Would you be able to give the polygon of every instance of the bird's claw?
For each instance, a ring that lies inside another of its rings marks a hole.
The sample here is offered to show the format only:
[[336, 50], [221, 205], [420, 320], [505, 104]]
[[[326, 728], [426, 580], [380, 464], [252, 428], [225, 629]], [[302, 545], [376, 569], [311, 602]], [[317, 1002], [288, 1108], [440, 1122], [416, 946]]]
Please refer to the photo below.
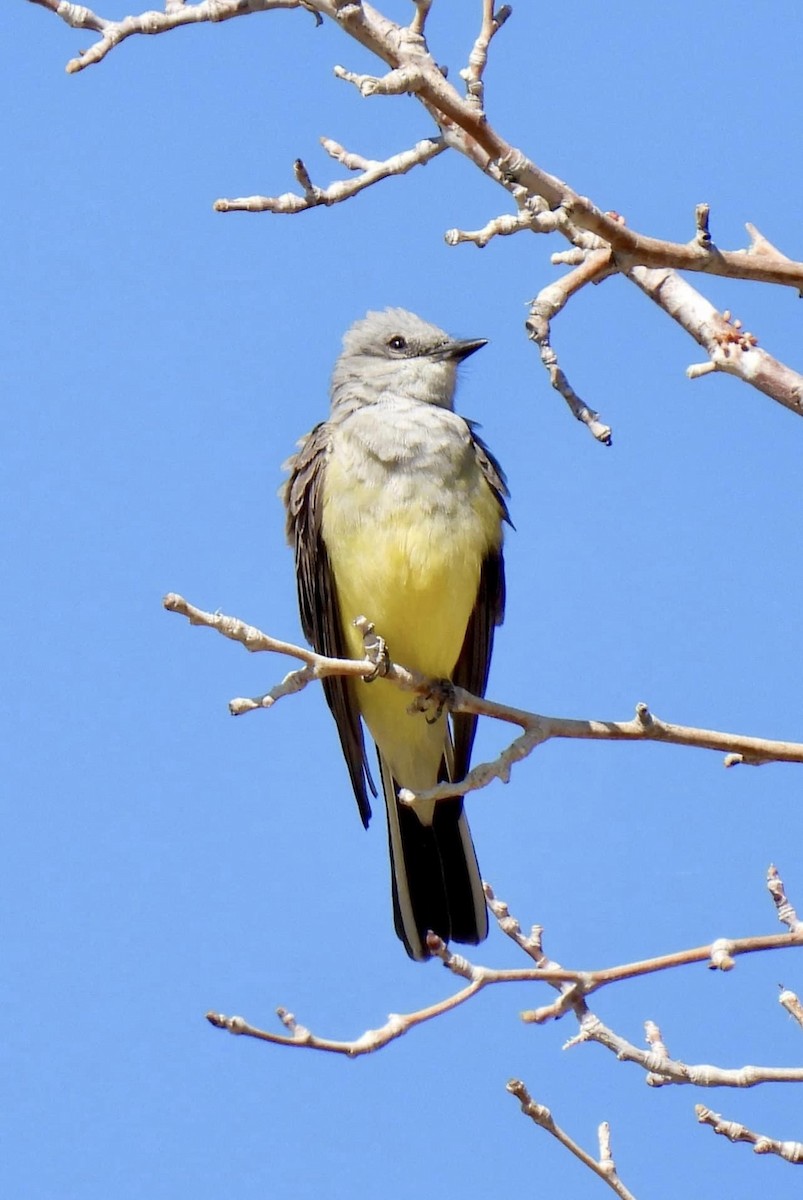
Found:
[[361, 616], [354, 623], [362, 634], [366, 658], [373, 663], [373, 670], [363, 677], [364, 682], [369, 683], [387, 675], [391, 662], [385, 639], [376, 633], [373, 623], [368, 621]]
[[443, 715], [445, 709], [449, 709], [454, 693], [454, 687], [450, 680], [444, 679], [434, 680], [432, 686], [428, 692], [417, 697], [412, 707], [415, 712], [424, 714], [428, 724], [433, 725], [437, 723]]

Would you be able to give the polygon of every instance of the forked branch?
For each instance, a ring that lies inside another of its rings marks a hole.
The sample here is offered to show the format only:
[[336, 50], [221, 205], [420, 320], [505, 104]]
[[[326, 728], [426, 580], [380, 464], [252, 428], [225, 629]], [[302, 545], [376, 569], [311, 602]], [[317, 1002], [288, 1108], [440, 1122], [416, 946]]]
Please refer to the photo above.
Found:
[[634, 1196], [618, 1177], [611, 1150], [610, 1127], [606, 1121], [599, 1126], [598, 1133], [600, 1154], [599, 1159], [595, 1159], [555, 1122], [550, 1109], [534, 1101], [522, 1080], [512, 1079], [506, 1086], [506, 1090], [519, 1100], [523, 1114], [529, 1118], [539, 1127], [549, 1133], [595, 1174], [611, 1187], [620, 1200], [635, 1200]]
[[[450, 230], [447, 239], [452, 246], [466, 241], [482, 247], [494, 236], [525, 232], [556, 231], [584, 253], [605, 249], [609, 267], [637, 285], [690, 333], [706, 352], [706, 362], [693, 364], [688, 373], [692, 379], [717, 371], [735, 375], [797, 414], [803, 416], [803, 376], [758, 348], [755, 336], [740, 333], [676, 272], [681, 271], [786, 286], [803, 293], [803, 264], [791, 260], [749, 225], [750, 244], [742, 250], [721, 250], [711, 231], [708, 205], [696, 205], [690, 241], [680, 243], [648, 236], [628, 228], [619, 214], [605, 212], [504, 139], [485, 114], [485, 73], [492, 39], [511, 15], [510, 6], [481, 0], [481, 23], [465, 66], [459, 73], [467, 88], [462, 95], [430, 52], [424, 35], [432, 0], [416, 0], [410, 25], [398, 24], [361, 0], [198, 0], [194, 3], [167, 0], [164, 9], [112, 21], [68, 0], [33, 0], [74, 27], [98, 33], [98, 40], [66, 65], [71, 74], [101, 61], [117, 44], [135, 34], [154, 35], [193, 23], [214, 22], [276, 9], [301, 9], [313, 15], [317, 24], [328, 19], [383, 63], [383, 74], [356, 73], [338, 65], [335, 76], [354, 86], [363, 97], [414, 95], [436, 125], [439, 135], [381, 163], [365, 159], [358, 179], [335, 182], [324, 188], [314, 185], [301, 158], [294, 169], [303, 193], [218, 200], [217, 211], [296, 213], [346, 200], [391, 175], [401, 174], [449, 147], [459, 152], [514, 197], [517, 212], [495, 217], [478, 231]], [[536, 340], [553, 386], [563, 395], [573, 413], [605, 444], [610, 444], [610, 430], [574, 391], [557, 361], [542, 323]]]
[[[486, 787], [495, 778], [507, 783], [513, 764], [529, 756], [538, 747], [553, 738], [611, 741], [658, 742], [724, 752], [727, 767], [739, 763], [758, 765], [774, 762], [803, 763], [803, 744], [691, 727], [666, 722], [653, 715], [646, 704], [637, 704], [635, 717], [629, 721], [608, 721], [548, 716], [502, 704], [449, 685], [444, 699], [444, 681], [427, 678], [391, 661], [384, 676], [402, 689], [421, 696], [437, 695], [453, 713], [474, 714], [517, 726], [523, 731], [494, 761], [475, 766], [462, 781], [443, 783], [417, 796], [403, 789], [399, 797], [408, 803], [416, 799], [437, 800]], [[232, 699], [229, 706], [233, 716], [271, 707], [277, 701], [328, 675], [363, 677], [373, 674], [377, 663], [367, 652], [364, 660], [332, 659], [307, 648], [276, 639], [235, 617], [203, 611], [173, 592], [164, 597], [164, 608], [187, 617], [191, 624], [209, 627], [252, 652], [272, 652], [295, 658], [305, 663], [260, 697]], [[363, 617], [357, 619], [365, 636], [376, 641], [371, 623]]]
[[537, 926], [526, 938], [505, 904], [495, 898], [492, 889], [485, 883], [486, 899], [503, 933], [517, 943], [534, 965], [516, 969], [492, 968], [470, 962], [465, 956], [452, 953], [440, 938], [430, 933], [427, 939], [428, 949], [452, 973], [467, 984], [440, 1002], [407, 1014], [391, 1014], [383, 1025], [351, 1040], [337, 1040], [314, 1034], [283, 1007], [275, 1010], [287, 1033], [276, 1033], [257, 1027], [241, 1017], [229, 1017], [217, 1012], [206, 1013], [210, 1023], [231, 1033], [274, 1044], [325, 1051], [353, 1058], [377, 1051], [419, 1025], [443, 1015], [465, 1003], [487, 987], [507, 983], [545, 983], [559, 992], [559, 999], [554, 1004], [520, 1014], [523, 1022], [540, 1024], [573, 1011], [579, 1023], [579, 1033], [568, 1041], [565, 1048], [596, 1040], [623, 1060], [634, 1062], [646, 1071], [648, 1084], [680, 1083], [707, 1086], [750, 1087], [759, 1083], [801, 1081], [803, 1069], [747, 1067], [736, 1071], [708, 1066], [692, 1067], [670, 1060], [656, 1025], [647, 1022], [648, 1051], [642, 1051], [609, 1029], [589, 1010], [585, 998], [602, 988], [642, 976], [702, 963], [712, 969], [731, 971], [740, 955], [803, 946], [803, 932], [717, 940], [705, 946], [597, 970], [569, 970], [545, 956], [542, 947], [542, 930]]

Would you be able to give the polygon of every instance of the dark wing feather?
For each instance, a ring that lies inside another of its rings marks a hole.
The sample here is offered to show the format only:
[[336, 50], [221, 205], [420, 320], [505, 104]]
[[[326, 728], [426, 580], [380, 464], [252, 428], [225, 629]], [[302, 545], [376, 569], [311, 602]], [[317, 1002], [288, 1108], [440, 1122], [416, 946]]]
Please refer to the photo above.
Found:
[[[349, 657], [344, 641], [335, 587], [329, 560], [321, 532], [323, 474], [329, 447], [329, 427], [324, 423], [316, 426], [300, 445], [299, 451], [286, 465], [291, 471], [282, 493], [287, 513], [287, 538], [294, 548], [300, 616], [304, 634], [317, 652], [332, 657]], [[366, 828], [372, 813], [366, 783], [375, 797], [377, 793], [367, 765], [362, 728], [357, 705], [351, 693], [351, 683], [347, 678], [330, 676], [322, 680], [326, 699], [335, 720], [362, 821]]]
[[[488, 554], [483, 562], [476, 601], [467, 629], [462, 649], [453, 674], [453, 683], [477, 695], [483, 696], [487, 685], [495, 628], [503, 622], [505, 603], [505, 575], [501, 541], [499, 547]], [[509, 493], [502, 468], [477, 433], [473, 423], [468, 422], [478, 465], [499, 506], [501, 519], [511, 525], [506, 500]], [[469, 770], [471, 753], [476, 730], [477, 717], [472, 715], [459, 714], [452, 717], [454, 748], [454, 779], [461, 780]]]

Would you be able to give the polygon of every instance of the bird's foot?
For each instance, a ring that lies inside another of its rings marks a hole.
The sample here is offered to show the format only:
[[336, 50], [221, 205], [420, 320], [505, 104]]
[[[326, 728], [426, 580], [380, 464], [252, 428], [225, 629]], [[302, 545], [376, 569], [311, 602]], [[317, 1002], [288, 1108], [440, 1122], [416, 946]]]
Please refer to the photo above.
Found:
[[433, 681], [432, 685], [428, 692], [418, 696], [411, 707], [411, 711], [424, 714], [428, 724], [435, 725], [441, 718], [445, 710], [449, 708], [454, 696], [454, 686], [450, 680], [444, 678]]
[[386, 675], [391, 664], [390, 657], [385, 639], [376, 633], [374, 624], [363, 617], [359, 617], [353, 622], [362, 634], [366, 658], [373, 663], [373, 670], [363, 677], [364, 682], [369, 683]]

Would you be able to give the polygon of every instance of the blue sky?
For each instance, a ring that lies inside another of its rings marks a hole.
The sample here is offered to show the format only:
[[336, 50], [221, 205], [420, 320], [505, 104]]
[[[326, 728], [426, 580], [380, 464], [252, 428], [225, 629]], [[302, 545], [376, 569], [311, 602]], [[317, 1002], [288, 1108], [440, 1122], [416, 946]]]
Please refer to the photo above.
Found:
[[[545, 713], [627, 719], [640, 699], [669, 721], [800, 739], [801, 422], [735, 380], [683, 376], [700, 351], [662, 314], [621, 279], [579, 295], [554, 325], [553, 340], [576, 388], [615, 428], [613, 449], [598, 447], [551, 392], [523, 328], [527, 300], [556, 274], [548, 259], [563, 243], [520, 235], [478, 250], [444, 245], [443, 230], [482, 226], [508, 199], [468, 163], [448, 156], [341, 206], [291, 217], [214, 214], [215, 197], [293, 189], [292, 160], [300, 154], [319, 184], [339, 173], [316, 143], [322, 133], [369, 157], [383, 157], [432, 132], [412, 99], [362, 101], [330, 68], [373, 69], [366, 52], [303, 14], [267, 14], [125, 43], [98, 66], [68, 78], [63, 66], [90, 38], [22, 0], [1, 6], [0, 37], [11, 48], [1, 77], [5, 319], [0, 328], [0, 381], [5, 399], [2, 657], [7, 665], [3, 821], [5, 1195], [30, 1198], [413, 1197], [562, 1190], [581, 1200], [604, 1186], [521, 1116], [503, 1086], [513, 1074], [592, 1152], [599, 1121], [610, 1120], [620, 1175], [642, 1199], [713, 1189], [733, 1200], [794, 1194], [794, 1168], [718, 1139], [693, 1121], [696, 1101], [779, 1138], [803, 1138], [792, 1088], [698, 1093], [683, 1087], [646, 1092], [642, 1074], [593, 1045], [562, 1051], [571, 1023], [524, 1028], [517, 1012], [552, 998], [546, 990], [501, 987], [370, 1058], [350, 1061], [231, 1039], [203, 1021], [210, 1007], [278, 1028], [272, 1009], [282, 1003], [318, 1033], [348, 1038], [453, 989], [439, 964], [411, 964], [392, 932], [384, 829], [362, 831], [323, 698], [315, 689], [235, 722], [226, 714], [229, 697], [266, 691], [287, 669], [161, 611], [165, 591], [245, 617], [280, 637], [299, 639], [292, 568], [277, 491], [294, 440], [325, 414], [328, 377], [344, 328], [371, 307], [406, 305], [460, 335], [491, 339], [464, 371], [458, 407], [476, 420], [509, 473], [515, 529], [508, 542], [509, 602], [489, 694]], [[541, 164], [648, 234], [690, 238], [695, 203], [710, 202], [715, 240], [737, 248], [749, 219], [790, 256], [802, 259], [799, 62], [803, 15], [794, 3], [653, 6], [612, 4], [519, 5], [493, 47], [486, 92], [490, 120]], [[720, 756], [667, 747], [551, 743], [468, 806], [483, 873], [525, 924], [543, 923], [548, 953], [568, 967], [599, 967], [732, 936], [779, 931], [763, 882], [772, 861], [803, 908], [803, 826], [798, 768], [722, 769]], [[803, 991], [799, 954], [741, 960], [729, 976], [694, 968], [599, 993], [593, 1006], [615, 1030], [640, 1044], [645, 1018], [659, 1022], [672, 1055], [690, 1062], [795, 1064], [801, 1032], [777, 1006], [777, 983]], [[799, 367], [801, 306], [791, 291], [707, 279], [706, 295], [739, 315], [770, 352]], [[455, 76], [475, 37], [477, 5], [435, 0], [430, 45]], [[515, 950], [494, 931], [476, 960], [517, 966]], [[483, 727], [477, 751], [495, 753], [505, 731]], [[405, 19], [411, 4], [380, 5]]]

